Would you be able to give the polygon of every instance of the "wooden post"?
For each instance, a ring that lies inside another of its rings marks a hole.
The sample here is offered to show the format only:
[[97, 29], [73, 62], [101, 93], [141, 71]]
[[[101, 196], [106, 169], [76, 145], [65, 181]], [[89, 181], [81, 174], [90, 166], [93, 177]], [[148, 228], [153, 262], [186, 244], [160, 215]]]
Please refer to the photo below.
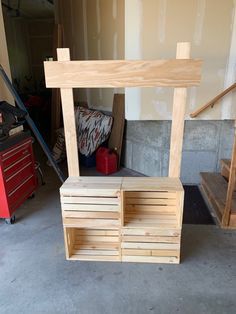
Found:
[[[68, 170], [69, 177], [76, 176], [80, 176], [79, 168], [78, 149], [77, 140], [76, 127], [74, 109], [73, 88], [61, 88], [60, 91], [61, 95], [62, 107], [64, 125], [64, 129], [66, 145], [67, 158]], [[70, 61], [70, 53], [68, 48], [64, 49], [57, 49], [58, 61]]]
[[224, 211], [222, 218], [222, 226], [225, 227], [229, 225], [230, 216], [232, 201], [235, 186], [236, 176], [236, 120], [235, 123], [235, 127], [234, 142], [233, 146], [231, 162], [229, 178], [228, 185], [226, 200], [226, 203]]
[[[186, 106], [187, 88], [175, 88], [174, 91], [173, 107], [172, 118], [171, 141], [170, 147], [169, 164], [169, 177], [180, 177], [181, 166], [182, 152], [183, 141], [184, 129], [184, 122]], [[176, 59], [190, 59], [190, 43], [178, 43], [177, 46]]]

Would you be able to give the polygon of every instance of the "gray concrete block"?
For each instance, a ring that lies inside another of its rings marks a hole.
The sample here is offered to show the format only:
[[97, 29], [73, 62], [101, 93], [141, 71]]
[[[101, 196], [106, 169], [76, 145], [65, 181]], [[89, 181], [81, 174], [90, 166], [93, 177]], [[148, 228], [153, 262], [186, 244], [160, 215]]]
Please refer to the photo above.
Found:
[[161, 152], [162, 156], [161, 165], [161, 176], [165, 177], [168, 176], [169, 168], [169, 150], [166, 150]]
[[146, 144], [154, 147], [155, 146], [161, 148], [167, 148], [169, 147], [170, 137], [170, 121], [128, 121], [127, 124], [126, 134], [125, 136], [128, 140]]
[[206, 152], [197, 151], [195, 152], [184, 151], [182, 157], [181, 177], [181, 181], [185, 184], [199, 184], [200, 182], [200, 172], [215, 172], [216, 170], [216, 164], [217, 158], [215, 153], [210, 151]]
[[222, 151], [227, 150], [231, 150], [232, 148], [234, 137], [234, 121], [232, 120], [224, 120], [226, 121], [222, 121], [221, 135], [220, 138], [220, 148]]
[[[186, 121], [184, 139], [184, 148], [182, 168], [182, 178], [184, 183], [194, 184], [198, 184], [200, 179], [199, 174], [200, 171], [220, 171], [220, 159], [225, 158], [230, 158], [233, 143], [234, 121], [199, 121], [194, 121]], [[125, 137], [126, 141], [125, 156], [125, 165], [129, 168], [147, 175], [160, 176], [167, 176], [169, 164], [169, 147], [170, 139], [171, 121], [128, 121]]]
[[132, 156], [132, 169], [145, 175], [150, 176], [161, 176], [161, 153], [155, 148], [151, 147], [147, 145], [141, 145], [138, 143], [133, 143]]
[[218, 144], [220, 135], [221, 124], [220, 121], [186, 121], [185, 126], [184, 140], [183, 149], [186, 150], [198, 150], [196, 151], [202, 150], [209, 151], [207, 150], [217, 151]]

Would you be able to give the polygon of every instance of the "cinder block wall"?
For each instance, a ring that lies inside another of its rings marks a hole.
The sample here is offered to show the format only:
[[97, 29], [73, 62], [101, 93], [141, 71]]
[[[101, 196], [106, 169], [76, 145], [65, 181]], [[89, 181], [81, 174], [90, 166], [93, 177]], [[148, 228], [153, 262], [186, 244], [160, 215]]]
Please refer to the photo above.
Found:
[[[183, 149], [181, 179], [184, 184], [200, 184], [199, 172], [216, 172], [220, 170], [220, 159], [225, 158], [231, 158], [231, 154], [233, 142], [234, 124], [234, 120], [197, 120], [185, 121], [184, 145]], [[171, 121], [127, 121], [126, 126], [124, 139], [123, 160], [124, 166], [149, 176], [168, 176], [168, 166], [170, 141]]]

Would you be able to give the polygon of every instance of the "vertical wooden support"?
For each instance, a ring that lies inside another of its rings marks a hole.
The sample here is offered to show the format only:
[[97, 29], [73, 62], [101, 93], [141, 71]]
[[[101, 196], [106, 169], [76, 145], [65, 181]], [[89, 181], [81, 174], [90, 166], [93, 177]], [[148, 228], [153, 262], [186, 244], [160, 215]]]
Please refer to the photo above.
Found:
[[[169, 161], [169, 177], [180, 177], [181, 165], [182, 152], [184, 129], [184, 122], [186, 106], [187, 88], [175, 88], [174, 93], [173, 105], [172, 120], [171, 139]], [[177, 46], [176, 59], [190, 59], [190, 43], [178, 43]]]
[[235, 186], [236, 178], [236, 120], [235, 123], [235, 127], [234, 142], [233, 146], [231, 162], [230, 171], [229, 177], [227, 194], [226, 199], [226, 203], [224, 211], [222, 218], [222, 226], [225, 227], [229, 225], [230, 215], [232, 203], [233, 195]]
[[[78, 149], [77, 140], [76, 127], [74, 109], [73, 88], [64, 89], [66, 88], [60, 89], [62, 105], [63, 119], [64, 123], [64, 127], [66, 146], [67, 157], [68, 171], [69, 177], [76, 176], [80, 176], [79, 168]], [[58, 61], [70, 61], [70, 53], [68, 48], [64, 49], [57, 49]]]

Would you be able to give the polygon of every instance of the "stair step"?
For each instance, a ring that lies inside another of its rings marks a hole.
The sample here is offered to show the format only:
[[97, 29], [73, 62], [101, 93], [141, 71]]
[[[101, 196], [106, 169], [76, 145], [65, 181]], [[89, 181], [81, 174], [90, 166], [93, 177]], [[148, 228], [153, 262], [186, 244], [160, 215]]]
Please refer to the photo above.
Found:
[[[200, 173], [202, 180], [202, 187], [205, 195], [208, 201], [212, 206], [218, 219], [220, 223], [222, 218], [222, 217], [225, 207], [226, 198], [227, 194], [228, 183], [220, 173], [211, 173], [203, 172], [205, 173]], [[236, 212], [236, 192], [234, 192], [234, 197], [233, 197], [231, 213], [232, 218], [235, 218]]]
[[229, 179], [230, 168], [231, 164], [231, 160], [229, 159], [222, 159], [221, 162], [221, 175], [227, 179]]

